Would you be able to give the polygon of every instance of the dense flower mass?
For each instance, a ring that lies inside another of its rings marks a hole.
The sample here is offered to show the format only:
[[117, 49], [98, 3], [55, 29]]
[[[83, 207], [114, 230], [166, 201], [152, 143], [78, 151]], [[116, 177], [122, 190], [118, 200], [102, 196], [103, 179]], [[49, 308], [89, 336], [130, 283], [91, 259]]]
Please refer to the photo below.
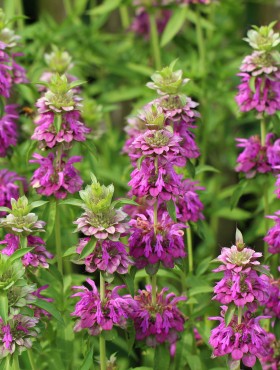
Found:
[[202, 213], [204, 206], [199, 197], [197, 191], [201, 190], [205, 190], [205, 188], [197, 185], [198, 183], [197, 181], [193, 181], [189, 179], [185, 179], [187, 180], [182, 181], [179, 194], [178, 199], [176, 203], [177, 207], [177, 218], [182, 222], [190, 222], [188, 221], [196, 222], [200, 219], [205, 219]]
[[[27, 236], [27, 246], [33, 248], [30, 252], [26, 253], [22, 258], [22, 262], [24, 266], [28, 266], [48, 268], [49, 266], [47, 259], [52, 259], [53, 255], [46, 250], [44, 240], [36, 236], [31, 236]], [[12, 255], [15, 251], [19, 249], [20, 245], [20, 240], [18, 236], [11, 234], [5, 234], [4, 240], [0, 241], [0, 245], [4, 245], [4, 247], [0, 252], [9, 256]]]
[[[225, 324], [224, 317], [224, 312], [222, 312], [222, 317], [212, 317], [209, 319], [220, 321], [220, 325], [212, 330], [209, 342], [213, 349], [213, 356], [221, 356], [230, 355], [230, 358], [234, 361], [242, 360], [243, 364], [249, 367], [253, 367], [256, 361], [256, 358], [267, 357], [270, 353], [270, 341], [269, 334], [260, 326], [259, 321], [265, 318], [270, 318], [265, 316], [261, 316], [253, 318], [249, 310], [244, 315], [241, 323], [238, 323], [237, 317], [235, 314], [228, 326]], [[223, 311], [227, 309], [227, 306], [222, 306]]]
[[271, 349], [270, 353], [267, 356], [260, 358], [261, 365], [263, 370], [278, 370], [280, 367], [280, 341], [276, 338], [274, 334], [270, 333], [269, 332], [269, 337]]
[[[245, 173], [246, 177], [249, 178], [254, 177], [256, 173], [263, 173], [270, 172], [272, 168], [268, 158], [267, 152], [267, 148], [269, 147], [271, 139], [271, 134], [268, 134], [266, 138], [266, 145], [262, 146], [259, 136], [253, 136], [248, 139], [244, 139], [240, 138], [236, 139], [238, 143], [237, 146], [243, 148], [244, 148], [243, 152], [238, 156], [237, 161], [236, 171]], [[271, 154], [269, 158], [273, 157]]]
[[[0, 170], [0, 206], [9, 207], [10, 209], [11, 205], [11, 200], [12, 198], [17, 199], [19, 198], [20, 192], [20, 183], [21, 185], [23, 190], [26, 191], [27, 189], [27, 183], [24, 177], [20, 176], [14, 172], [8, 171], [7, 169], [4, 169]], [[5, 214], [4, 212], [0, 212], [0, 216], [4, 216]]]
[[10, 316], [6, 326], [3, 321], [0, 317], [0, 359], [12, 354], [17, 350], [19, 354], [25, 350], [32, 347], [32, 338], [37, 337], [39, 331], [36, 326], [38, 322], [38, 318], [34, 317], [25, 316], [20, 314]]
[[76, 304], [75, 309], [72, 315], [79, 318], [75, 326], [74, 330], [79, 331], [87, 328], [90, 335], [99, 335], [104, 330], [111, 330], [114, 325], [124, 327], [126, 323], [131, 304], [133, 304], [133, 300], [129, 297], [123, 297], [119, 296], [118, 291], [125, 286], [115, 286], [112, 291], [107, 289], [106, 290], [104, 302], [101, 300], [100, 295], [93, 280], [87, 279], [87, 283], [91, 286], [92, 290], [90, 290], [83, 286], [76, 286], [72, 288], [80, 291], [72, 295], [72, 297], [80, 297], [80, 301]]
[[266, 280], [259, 277], [256, 271], [252, 270], [248, 272], [244, 273], [237, 273], [232, 270], [226, 270], [223, 278], [218, 282], [214, 288], [215, 296], [212, 298], [223, 304], [229, 304], [233, 302], [236, 306], [244, 307], [246, 304], [252, 310], [257, 308], [258, 304], [262, 305], [266, 304], [269, 298], [269, 285]]
[[[265, 314], [270, 315], [279, 319], [280, 319], [280, 279], [275, 279], [267, 277], [269, 276], [263, 275], [262, 278], [267, 281], [268, 286], [269, 298], [265, 306], [265, 311], [264, 309]], [[280, 267], [278, 269], [280, 272]]]
[[147, 209], [147, 217], [143, 214], [139, 214], [137, 218], [130, 221], [131, 233], [129, 240], [130, 254], [135, 260], [135, 264], [137, 268], [142, 268], [150, 264], [156, 264], [161, 261], [165, 267], [172, 268], [174, 267], [174, 262], [178, 259], [185, 257], [186, 254], [184, 248], [183, 230], [186, 226], [183, 224], [173, 222], [166, 211], [160, 214], [155, 225], [154, 222], [153, 211]]
[[275, 215], [267, 216], [267, 218], [269, 218], [275, 221], [275, 225], [271, 228], [268, 231], [264, 239], [264, 241], [268, 244], [269, 248], [268, 249], [270, 253], [275, 254], [280, 253], [280, 211], [275, 211]]
[[151, 286], [146, 286], [146, 290], [139, 290], [139, 294], [134, 297], [136, 305], [131, 312], [132, 319], [134, 320], [136, 332], [136, 340], [145, 340], [147, 345], [154, 347], [158, 344], [166, 342], [172, 344], [176, 342], [178, 338], [178, 333], [184, 331], [184, 324], [185, 320], [184, 316], [177, 306], [178, 302], [186, 300], [185, 296], [176, 297], [174, 293], [170, 293], [166, 294], [169, 288], [164, 288], [156, 294], [156, 303], [152, 304], [152, 290]]
[[81, 157], [76, 156], [72, 157], [65, 161], [65, 155], [60, 156], [62, 158], [56, 157], [54, 153], [49, 153], [46, 158], [36, 153], [32, 156], [35, 158], [29, 162], [33, 163], [37, 163], [41, 166], [35, 171], [31, 180], [31, 184], [37, 191], [40, 194], [48, 196], [53, 195], [59, 199], [64, 199], [68, 193], [72, 194], [81, 190], [82, 184], [83, 182], [78, 171], [74, 168], [73, 164], [81, 161]]
[[[128, 272], [128, 268], [132, 263], [128, 257], [128, 254], [126, 250], [125, 245], [118, 241], [105, 240], [101, 241], [98, 241], [92, 253], [85, 257], [83, 261], [86, 267], [86, 271], [91, 272], [91, 273], [97, 270], [104, 271], [110, 274], [114, 274], [116, 272], [120, 274], [125, 274]], [[90, 240], [90, 238], [81, 238], [79, 244], [77, 248], [77, 253], [81, 254], [83, 250], [86, 246]]]
[[16, 122], [19, 116], [16, 110], [16, 105], [6, 105], [5, 107], [5, 111], [4, 115], [0, 119], [0, 157], [5, 157], [10, 146], [15, 146], [17, 142], [17, 139], [18, 135]]

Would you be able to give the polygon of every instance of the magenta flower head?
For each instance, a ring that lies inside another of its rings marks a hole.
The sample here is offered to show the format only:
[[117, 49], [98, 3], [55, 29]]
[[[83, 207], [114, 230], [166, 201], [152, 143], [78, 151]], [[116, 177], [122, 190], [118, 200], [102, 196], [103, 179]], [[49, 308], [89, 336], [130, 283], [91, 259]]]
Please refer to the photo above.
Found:
[[11, 61], [9, 56], [4, 50], [6, 45], [1, 42], [0, 43], [0, 95], [6, 98], [10, 97], [10, 92], [12, 85], [12, 78], [10, 72], [13, 68], [9, 65]]
[[[237, 172], [243, 172], [247, 178], [251, 178], [255, 176], [256, 173], [262, 173], [271, 172], [272, 168], [267, 155], [267, 151], [270, 146], [272, 135], [268, 134], [266, 138], [266, 145], [262, 146], [259, 136], [253, 136], [248, 139], [244, 139], [240, 138], [236, 139], [238, 143], [237, 146], [245, 149], [243, 151], [238, 157], [237, 160], [238, 165], [235, 168]], [[270, 159], [272, 156], [270, 154]]]
[[115, 209], [112, 200], [114, 191], [114, 187], [112, 184], [108, 186], [100, 185], [95, 176], [91, 174], [92, 184], [87, 186], [85, 189], [79, 192], [84, 203], [80, 206], [86, 211], [73, 223], [77, 225], [77, 231], [81, 231], [85, 236], [93, 236], [97, 239], [105, 240], [107, 238], [113, 241], [118, 241], [120, 236], [126, 233], [128, 226], [126, 220], [127, 215], [120, 209]]
[[[276, 318], [280, 319], [280, 278], [276, 279], [274, 279], [265, 275], [260, 276], [267, 282], [268, 286], [269, 298], [267, 302], [266, 303], [264, 311], [265, 313], [266, 314]], [[280, 271], [280, 265], [277, 270]]]
[[131, 312], [131, 316], [134, 322], [136, 333], [136, 340], [145, 340], [147, 345], [154, 347], [159, 344], [167, 342], [171, 345], [177, 342], [178, 337], [178, 333], [184, 331], [184, 326], [185, 318], [182, 312], [178, 309], [177, 305], [179, 301], [185, 301], [187, 298], [183, 296], [176, 297], [174, 293], [165, 294], [169, 288], [164, 288], [156, 294], [156, 304], [152, 305], [152, 288], [148, 285], [145, 290], [139, 290], [139, 294], [134, 297], [136, 305]]
[[273, 254], [275, 254], [280, 253], [280, 211], [276, 211], [274, 215], [269, 216], [265, 216], [275, 221], [275, 225], [271, 228], [268, 231], [264, 239], [264, 240], [268, 245], [269, 246], [268, 251]]
[[[133, 263], [129, 258], [124, 244], [118, 241], [104, 240], [102, 241], [98, 241], [95, 247], [93, 252], [86, 256], [82, 262], [86, 267], [86, 271], [91, 273], [97, 270], [106, 272], [110, 274], [114, 274], [116, 272], [120, 274], [124, 274], [128, 273], [128, 267]], [[83, 250], [86, 246], [90, 240], [90, 237], [80, 239], [77, 249], [77, 253], [81, 254]]]
[[223, 265], [212, 271], [216, 272], [225, 271], [231, 271], [237, 273], [247, 273], [256, 266], [261, 264], [257, 259], [261, 257], [263, 253], [257, 252], [250, 248], [246, 248], [243, 240], [242, 235], [238, 229], [236, 230], [237, 238], [236, 245], [234, 245], [230, 248], [222, 248], [222, 253], [218, 256], [217, 260], [221, 262]]
[[6, 325], [0, 317], [0, 359], [12, 354], [16, 351], [20, 354], [25, 350], [32, 348], [32, 338], [38, 337], [39, 330], [36, 326], [38, 322], [38, 318], [34, 317], [25, 316], [20, 314], [16, 314], [10, 316]]
[[156, 224], [154, 224], [153, 211], [151, 210], [146, 210], [147, 216], [139, 214], [136, 220], [134, 218], [129, 222], [131, 230], [131, 235], [129, 239], [130, 254], [135, 260], [135, 264], [137, 268], [141, 268], [161, 262], [166, 268], [173, 268], [175, 261], [186, 256], [183, 237], [184, 233], [182, 229], [187, 227], [183, 224], [173, 222], [166, 211], [161, 214], [160, 213]]
[[205, 190], [205, 188], [197, 185], [198, 183], [197, 181], [193, 181], [188, 178], [181, 183], [180, 192], [178, 199], [176, 203], [177, 211], [177, 218], [182, 222], [190, 222], [188, 221], [196, 222], [200, 219], [205, 219], [202, 213], [204, 206], [199, 197], [197, 191], [201, 190]]
[[[26, 190], [27, 192], [27, 183], [24, 177], [19, 176], [19, 175], [14, 172], [11, 172], [6, 169], [2, 169], [4, 170], [0, 170], [0, 207], [6, 207], [11, 208], [11, 200], [12, 198], [17, 199], [19, 198], [20, 190], [20, 184], [25, 192]], [[4, 217], [3, 216], [7, 213], [3, 212], [0, 212], [0, 216]]]
[[54, 153], [49, 153], [46, 158], [36, 153], [32, 155], [35, 159], [29, 161], [32, 163], [37, 163], [41, 166], [35, 171], [30, 183], [37, 191], [40, 194], [48, 196], [53, 195], [59, 199], [65, 199], [68, 193], [73, 194], [81, 190], [82, 184], [83, 182], [78, 171], [74, 168], [73, 164], [81, 161], [81, 157], [77, 156], [72, 157], [65, 161], [66, 154], [62, 154], [61, 158], [56, 157]]
[[119, 296], [118, 291], [126, 286], [117, 286], [110, 290], [106, 289], [104, 302], [101, 300], [100, 295], [93, 280], [87, 278], [86, 282], [91, 286], [92, 290], [90, 290], [83, 286], [74, 286], [73, 289], [80, 291], [72, 295], [72, 297], [80, 297], [80, 301], [76, 304], [74, 312], [70, 315], [78, 317], [78, 320], [74, 328], [75, 331], [80, 331], [83, 329], [88, 329], [89, 334], [95, 336], [100, 334], [104, 330], [111, 330], [115, 324], [116, 325], [124, 328], [128, 317], [128, 313], [131, 308], [130, 307], [133, 302], [132, 298]]
[[248, 367], [253, 367], [256, 361], [256, 358], [261, 358], [269, 355], [270, 351], [270, 343], [269, 334], [260, 326], [259, 321], [262, 319], [269, 318], [269, 316], [260, 316], [255, 318], [252, 316], [250, 311], [246, 311], [240, 324], [238, 324], [237, 316], [235, 314], [228, 326], [226, 326], [224, 316], [228, 306], [222, 306], [223, 311], [222, 312], [221, 317], [210, 317], [209, 320], [216, 320], [220, 321], [220, 325], [212, 330], [209, 342], [213, 349], [213, 356], [216, 357], [229, 355], [232, 362], [242, 360], [243, 364]]
[[280, 367], [280, 340], [277, 339], [273, 333], [268, 333], [270, 342], [270, 348], [271, 348], [270, 352], [267, 356], [260, 358], [260, 362], [263, 370], [278, 370]]
[[4, 115], [0, 119], [0, 157], [5, 157], [7, 154], [8, 149], [12, 146], [15, 146], [17, 143], [17, 139], [18, 135], [16, 122], [19, 117], [18, 113], [16, 111], [16, 105], [6, 105], [5, 107], [5, 111]]
[[[46, 250], [44, 240], [36, 236], [29, 235], [27, 238], [27, 246], [33, 248], [33, 250], [25, 254], [22, 258], [22, 262], [25, 267], [31, 266], [36, 267], [48, 268], [49, 266], [47, 259], [52, 259], [54, 256]], [[17, 250], [20, 248], [20, 241], [18, 236], [11, 234], [5, 234], [4, 240], [0, 241], [0, 245], [6, 246], [0, 252], [9, 256], [13, 254]]]
[[49, 89], [42, 98], [40, 98], [36, 104], [38, 108], [39, 114], [35, 122], [36, 126], [32, 139], [37, 140], [41, 142], [40, 146], [43, 148], [47, 147], [52, 148], [58, 144], [63, 143], [66, 149], [69, 149], [73, 140], [78, 141], [86, 141], [86, 135], [91, 131], [81, 121], [80, 106], [79, 102], [80, 98], [76, 97], [73, 92], [73, 87], [79, 84], [75, 82], [69, 84], [65, 75], [62, 76], [54, 75], [49, 85]]

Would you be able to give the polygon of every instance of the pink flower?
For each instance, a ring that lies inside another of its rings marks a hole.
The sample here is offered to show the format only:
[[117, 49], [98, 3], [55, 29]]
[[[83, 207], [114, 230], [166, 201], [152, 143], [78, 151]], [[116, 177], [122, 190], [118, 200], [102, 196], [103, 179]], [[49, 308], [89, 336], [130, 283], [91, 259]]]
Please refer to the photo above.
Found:
[[90, 335], [99, 335], [104, 330], [111, 330], [114, 325], [124, 327], [128, 317], [128, 312], [133, 300], [128, 297], [122, 297], [118, 295], [118, 290], [119, 290], [126, 286], [117, 286], [110, 290], [106, 289], [105, 295], [106, 299], [102, 302], [94, 281], [88, 278], [86, 281], [91, 287], [92, 291], [83, 286], [74, 286], [73, 289], [80, 291], [72, 295], [72, 297], [80, 297], [80, 301], [76, 304], [74, 312], [71, 315], [79, 318], [74, 328], [75, 331], [79, 331], [87, 328]]
[[[235, 361], [242, 360], [243, 364], [248, 367], [253, 367], [257, 357], [261, 358], [270, 354], [270, 342], [269, 335], [259, 324], [260, 319], [268, 318], [267, 316], [252, 317], [250, 311], [246, 311], [242, 318], [242, 322], [238, 324], [236, 314], [227, 327], [224, 320], [224, 314], [222, 311], [222, 317], [210, 317], [209, 320], [216, 320], [220, 321], [220, 325], [212, 330], [209, 342], [213, 349], [213, 354], [215, 357], [229, 355], [231, 360]], [[223, 310], [227, 310], [227, 306], [222, 306]]]
[[[0, 170], [0, 206], [8, 207], [11, 208], [11, 204], [10, 202], [12, 198], [16, 199], [17, 200], [19, 198], [20, 188], [18, 183], [21, 182], [24, 191], [27, 191], [27, 183], [24, 177], [18, 175], [17, 173], [9, 171], [7, 169], [4, 169]], [[4, 216], [5, 214], [4, 212], [0, 212], [0, 216]]]
[[242, 62], [240, 69], [241, 72], [246, 72], [251, 74], [252, 76], [269, 75], [271, 79], [279, 79], [280, 76], [279, 65], [278, 63], [271, 53], [267, 53], [262, 51], [255, 51], [250, 55], [246, 56]]
[[[22, 262], [25, 267], [30, 266], [37, 267], [39, 266], [43, 268], [48, 268], [49, 266], [47, 259], [52, 259], [54, 256], [45, 249], [45, 243], [40, 237], [28, 235], [27, 238], [27, 247], [33, 247], [33, 250], [25, 254], [22, 258]], [[5, 234], [4, 240], [0, 241], [0, 245], [6, 245], [0, 252], [9, 256], [13, 254], [17, 250], [19, 249], [19, 245], [20, 241], [18, 236], [11, 234]]]
[[152, 210], [147, 210], [147, 216], [139, 214], [136, 220], [132, 219], [129, 223], [131, 228], [131, 235], [129, 238], [130, 255], [135, 258], [135, 264], [137, 268], [142, 268], [150, 264], [156, 264], [161, 261], [166, 268], [173, 268], [176, 260], [186, 256], [183, 237], [184, 233], [182, 229], [186, 228], [185, 224], [176, 223], [172, 221], [167, 212], [158, 215], [158, 220], [156, 225], [154, 225], [153, 212]]
[[270, 253], [275, 254], [280, 253], [280, 211], [276, 211], [274, 215], [270, 216], [265, 216], [275, 221], [275, 225], [271, 228], [268, 231], [264, 239], [264, 241], [268, 244]]
[[32, 163], [37, 163], [41, 166], [35, 171], [31, 180], [31, 184], [37, 191], [40, 194], [48, 196], [53, 195], [59, 199], [65, 199], [68, 193], [73, 194], [81, 190], [82, 184], [83, 182], [78, 171], [74, 168], [73, 164], [81, 161], [82, 157], [76, 156], [69, 158], [66, 163], [64, 159], [67, 155], [62, 154], [61, 158], [56, 158], [54, 153], [49, 153], [46, 158], [36, 153], [32, 155], [35, 159], [29, 161]]
[[184, 326], [185, 318], [181, 311], [177, 307], [178, 302], [188, 299], [184, 296], [176, 297], [174, 293], [170, 293], [166, 295], [168, 288], [163, 288], [160, 292], [156, 294], [156, 302], [155, 306], [152, 302], [151, 286], [147, 285], [145, 290], [139, 290], [139, 294], [134, 297], [136, 305], [131, 312], [131, 316], [134, 322], [136, 333], [136, 340], [146, 340], [146, 345], [154, 347], [160, 343], [169, 342], [171, 345], [177, 342], [178, 337], [178, 333], [184, 331]]
[[200, 200], [197, 191], [200, 190], [205, 190], [205, 188], [197, 185], [198, 183], [197, 181], [193, 181], [189, 179], [187, 179], [182, 182], [180, 189], [180, 193], [176, 202], [177, 214], [177, 218], [182, 222], [190, 222], [188, 221], [196, 222], [200, 219], [205, 219], [202, 213], [204, 206]]
[[18, 134], [16, 121], [18, 120], [19, 116], [17, 112], [16, 111], [16, 105], [6, 105], [5, 107], [5, 111], [4, 115], [0, 119], [0, 157], [4, 157], [7, 156], [7, 152], [10, 147], [10, 146], [14, 146], [17, 144], [17, 140]]
[[[86, 271], [91, 272], [91, 273], [97, 270], [104, 271], [110, 274], [114, 274], [116, 272], [120, 274], [126, 274], [128, 271], [128, 267], [131, 265], [132, 261], [128, 258], [128, 254], [126, 250], [125, 245], [120, 242], [116, 241], [106, 240], [98, 241], [93, 252], [86, 256], [82, 263], [84, 263], [86, 267]], [[90, 238], [81, 238], [77, 249], [77, 253], [81, 254], [83, 250], [89, 242]]]
[[244, 148], [243, 152], [238, 156], [237, 161], [238, 165], [236, 167], [236, 172], [243, 172], [247, 178], [251, 178], [255, 176], [256, 173], [262, 173], [271, 172], [272, 168], [267, 156], [267, 150], [268, 150], [271, 138], [271, 134], [268, 134], [266, 138], [266, 146], [262, 146], [260, 140], [259, 136], [253, 136], [248, 139], [244, 139], [240, 138], [236, 139], [238, 143], [237, 146]]

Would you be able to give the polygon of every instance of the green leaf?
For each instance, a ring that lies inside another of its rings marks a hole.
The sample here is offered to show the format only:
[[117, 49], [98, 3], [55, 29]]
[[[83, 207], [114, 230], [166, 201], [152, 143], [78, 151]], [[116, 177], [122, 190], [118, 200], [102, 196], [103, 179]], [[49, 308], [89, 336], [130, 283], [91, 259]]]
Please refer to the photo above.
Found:
[[2, 96], [0, 96], [0, 118], [2, 118], [5, 112], [5, 106], [4, 97]]
[[176, 207], [174, 202], [172, 199], [166, 202], [167, 210], [169, 214], [169, 215], [174, 222], [178, 221], [177, 220], [176, 211]]
[[187, 7], [185, 6], [183, 7], [177, 7], [173, 13], [167, 24], [165, 28], [162, 36], [160, 45], [163, 47], [171, 41], [180, 30], [186, 18], [187, 11]]
[[238, 185], [237, 186], [233, 193], [231, 198], [230, 205], [231, 209], [235, 208], [237, 205], [240, 198], [243, 194], [244, 190], [246, 187], [248, 183], [249, 182], [245, 179], [242, 179]]
[[0, 316], [3, 320], [5, 324], [6, 323], [8, 318], [8, 298], [6, 293], [4, 292], [3, 291], [0, 295]]
[[188, 159], [186, 166], [186, 168], [188, 172], [190, 177], [193, 178], [195, 177], [196, 171], [195, 167], [191, 161], [189, 160]]
[[0, 360], [0, 370], [3, 370], [10, 369], [9, 360], [10, 360], [10, 356], [5, 357], [4, 359]]
[[196, 168], [196, 174], [198, 174], [204, 172], [211, 172], [220, 173], [220, 171], [214, 167], [209, 165], [201, 165]]
[[196, 275], [199, 276], [201, 275], [207, 270], [212, 259], [211, 255], [210, 257], [207, 257], [200, 262], [197, 267], [196, 271]]
[[122, 0], [105, 0], [101, 5], [96, 7], [88, 12], [89, 14], [94, 15], [99, 15], [110, 12], [117, 8], [120, 4]]
[[114, 326], [111, 330], [103, 330], [101, 334], [103, 338], [107, 341], [112, 341], [116, 339], [118, 335], [117, 330]]
[[91, 346], [91, 347], [86, 354], [83, 362], [80, 368], [80, 370], [89, 370], [93, 365], [93, 356], [94, 346]]
[[134, 283], [135, 277], [137, 270], [135, 266], [132, 266], [130, 269], [129, 273], [124, 275], [120, 275], [121, 280], [122, 280], [128, 289], [130, 294], [133, 296], [134, 296], [134, 291], [135, 291], [134, 287]]
[[77, 253], [76, 251], [77, 247], [75, 246], [68, 248], [66, 252], [64, 253], [62, 257], [63, 257], [63, 258]]
[[225, 323], [227, 327], [232, 320], [235, 313], [237, 307], [233, 304], [230, 304], [228, 307], [228, 308], [225, 315]]
[[56, 209], [57, 203], [55, 199], [52, 199], [47, 206], [44, 211], [44, 218], [47, 222], [46, 223], [46, 229], [45, 240], [47, 241], [50, 237], [51, 236], [54, 229], [55, 222], [56, 218]]
[[72, 89], [83, 84], [88, 83], [85, 81], [81, 81], [77, 80], [72, 82], [69, 84], [70, 89]]
[[256, 82], [256, 77], [252, 76], [249, 81], [249, 86], [252, 92], [255, 93], [256, 91], [255, 80]]
[[55, 114], [54, 121], [54, 127], [55, 127], [57, 134], [60, 131], [62, 122], [62, 115], [60, 114]]
[[135, 340], [136, 334], [134, 323], [131, 319], [129, 319], [127, 320], [126, 329], [126, 337], [128, 350], [128, 354], [130, 354], [132, 351]]
[[95, 158], [97, 151], [95, 147], [92, 142], [90, 143], [89, 144], [88, 140], [81, 142], [81, 143]]
[[67, 199], [59, 202], [59, 205], [71, 205], [81, 207], [84, 205], [83, 201], [79, 199], [74, 199], [75, 198], [71, 199]]
[[261, 273], [262, 274], [264, 274], [271, 278], [273, 277], [272, 275], [267, 269], [260, 265], [254, 265], [253, 269]]
[[32, 140], [31, 139], [30, 144], [26, 153], [26, 158], [25, 158], [27, 166], [29, 163], [29, 161], [34, 151], [37, 146], [37, 141]]
[[213, 293], [213, 288], [210, 286], [206, 285], [204, 286], [198, 286], [190, 289], [189, 294], [190, 298], [191, 297], [195, 295], [209, 293]]
[[194, 355], [189, 352], [187, 352], [186, 358], [189, 366], [191, 370], [195, 370], [202, 369], [203, 367], [199, 356], [198, 355]]
[[127, 204], [132, 205], [139, 206], [139, 204], [133, 200], [132, 199], [124, 198], [120, 198], [112, 202], [112, 207], [116, 208], [118, 207], [122, 207], [120, 206], [125, 205]]
[[[195, 24], [197, 24], [198, 18], [197, 13], [193, 11], [189, 8], [186, 14], [186, 19]], [[215, 26], [205, 18], [200, 16], [200, 18], [199, 20], [201, 24], [201, 28], [202, 27], [209, 30], [214, 30], [215, 28]]]
[[50, 202], [48, 201], [34, 201], [36, 202], [32, 202], [30, 205], [31, 208], [29, 209], [31, 210], [35, 208], [41, 207], [42, 206]]
[[278, 111], [277, 113], [272, 116], [273, 127], [275, 132], [278, 135], [276, 136], [280, 136], [280, 119]]
[[229, 209], [231, 208], [224, 207], [213, 213], [212, 216], [215, 215], [216, 217], [220, 217], [226, 219], [237, 221], [247, 220], [247, 219], [251, 218], [251, 213], [246, 211], [239, 208]]
[[20, 258], [26, 254], [34, 249], [33, 247], [31, 248], [23, 248], [19, 249], [15, 252], [9, 257], [9, 262], [11, 262], [11, 263]]
[[154, 365], [153, 370], [167, 370], [169, 369], [170, 361], [170, 356], [169, 349], [163, 344], [159, 344], [155, 349], [154, 361]]
[[52, 303], [45, 301], [41, 299], [37, 299], [36, 301], [32, 303], [34, 305], [45, 310], [51, 314], [52, 316], [64, 326], [64, 322], [62, 317], [60, 313], [57, 309]]
[[6, 207], [0, 207], [0, 211], [3, 212], [11, 213], [12, 210], [10, 208]]
[[97, 241], [97, 239], [93, 238], [91, 238], [91, 239], [86, 245], [83, 249], [80, 255], [79, 259], [82, 259], [86, 257], [91, 253], [92, 253], [95, 248]]
[[140, 170], [143, 160], [147, 157], [143, 155], [143, 156], [140, 157], [137, 161], [137, 166], [138, 170]]

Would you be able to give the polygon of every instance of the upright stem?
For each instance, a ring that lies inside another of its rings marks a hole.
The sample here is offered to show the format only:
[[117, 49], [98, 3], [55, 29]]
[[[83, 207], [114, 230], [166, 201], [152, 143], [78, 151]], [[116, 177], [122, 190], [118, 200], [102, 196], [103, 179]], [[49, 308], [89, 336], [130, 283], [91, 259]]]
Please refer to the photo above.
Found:
[[[24, 15], [23, 4], [22, 5], [22, 0], [17, 0], [17, 6], [16, 4], [17, 11], [17, 15], [22, 16]], [[24, 19], [20, 18], [18, 18], [17, 21], [17, 25], [19, 30], [22, 31], [23, 31], [24, 27]]]
[[71, 2], [68, 0], [63, 0], [63, 3], [66, 16], [70, 16], [72, 15], [72, 11]]
[[159, 70], [161, 69], [161, 55], [160, 50], [158, 33], [156, 21], [155, 14], [151, 12], [149, 15], [150, 31], [150, 38], [152, 51], [155, 65], [156, 69]]
[[35, 370], [37, 369], [32, 355], [32, 351], [31, 349], [27, 351], [28, 355], [29, 363], [30, 361], [30, 369]]
[[[263, 189], [263, 197], [264, 205], [265, 229], [265, 233], [268, 229], [269, 225], [268, 220], [265, 216], [269, 214], [269, 209], [268, 192], [267, 185], [265, 182]], [[266, 138], [266, 123], [264, 117], [261, 120], [260, 124], [261, 138], [261, 145], [264, 146], [265, 146]], [[264, 243], [264, 257], [266, 258], [268, 255], [268, 247], [266, 243]]]
[[156, 297], [157, 291], [156, 278], [156, 274], [154, 274], [154, 276], [153, 274], [151, 278], [152, 282], [152, 305], [155, 306], [156, 304]]
[[200, 67], [202, 72], [205, 72], [205, 54], [206, 56], [205, 49], [205, 45], [201, 23], [201, 15], [198, 9], [196, 11], [196, 30], [197, 40], [198, 46]]
[[20, 370], [19, 364], [18, 355], [14, 355], [13, 358], [13, 370]]
[[189, 273], [192, 273], [193, 271], [193, 256], [192, 239], [192, 235], [190, 225], [188, 225], [189, 227], [187, 229], [187, 247], [188, 253], [189, 269]]
[[127, 6], [123, 5], [121, 6], [120, 7], [120, 14], [122, 26], [124, 30], [127, 30], [130, 24], [129, 14], [128, 11]]
[[[99, 339], [100, 357], [100, 369], [102, 370], [106, 370], [107, 366], [106, 355], [106, 343], [105, 339], [102, 335], [99, 335]], [[103, 277], [101, 271], [100, 273], [100, 298], [102, 303], [104, 302], [105, 298], [105, 281]]]
[[59, 207], [58, 200], [56, 200], [56, 210], [55, 229], [55, 241], [56, 247], [57, 263], [59, 272], [63, 275], [63, 269], [62, 254], [61, 235], [60, 215], [60, 211]]

